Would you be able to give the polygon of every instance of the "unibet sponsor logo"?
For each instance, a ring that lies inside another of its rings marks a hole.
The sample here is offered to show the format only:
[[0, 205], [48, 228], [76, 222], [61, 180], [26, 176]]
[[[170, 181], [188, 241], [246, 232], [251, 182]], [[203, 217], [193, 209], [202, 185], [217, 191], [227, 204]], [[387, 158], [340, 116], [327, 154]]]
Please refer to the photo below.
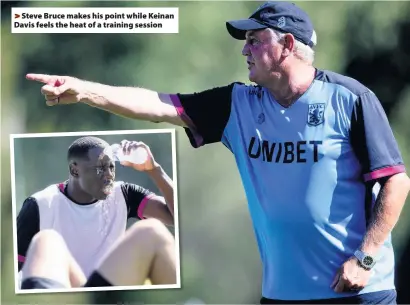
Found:
[[263, 158], [261, 159], [266, 162], [283, 163], [306, 163], [311, 161], [318, 162], [319, 158], [319, 146], [322, 145], [322, 141], [308, 141], [286, 142], [270, 142], [266, 140], [261, 141], [254, 137], [252, 137], [249, 142], [248, 149], [248, 154], [250, 158], [257, 159]]

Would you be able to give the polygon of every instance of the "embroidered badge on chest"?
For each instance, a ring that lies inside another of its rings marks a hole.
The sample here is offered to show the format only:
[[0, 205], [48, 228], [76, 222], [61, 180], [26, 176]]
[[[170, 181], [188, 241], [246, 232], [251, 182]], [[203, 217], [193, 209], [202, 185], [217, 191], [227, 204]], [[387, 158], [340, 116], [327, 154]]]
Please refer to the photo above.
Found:
[[257, 120], [258, 124], [261, 124], [265, 122], [265, 117], [264, 113], [260, 113], [258, 116]]
[[314, 103], [316, 104], [312, 104], [308, 105], [308, 111], [307, 124], [311, 126], [317, 126], [324, 123], [324, 118], [325, 104], [323, 103]]

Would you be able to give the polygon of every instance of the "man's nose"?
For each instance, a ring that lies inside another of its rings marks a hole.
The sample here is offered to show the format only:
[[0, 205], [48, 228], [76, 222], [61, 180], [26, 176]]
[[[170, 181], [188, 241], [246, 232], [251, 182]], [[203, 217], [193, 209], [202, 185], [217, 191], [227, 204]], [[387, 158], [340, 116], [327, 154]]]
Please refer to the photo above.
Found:
[[111, 179], [115, 177], [115, 168], [111, 168], [109, 167], [105, 169], [104, 172], [104, 176], [105, 178], [109, 178]]
[[246, 42], [242, 50], [242, 55], [244, 56], [248, 56], [250, 55], [250, 51], [249, 46]]

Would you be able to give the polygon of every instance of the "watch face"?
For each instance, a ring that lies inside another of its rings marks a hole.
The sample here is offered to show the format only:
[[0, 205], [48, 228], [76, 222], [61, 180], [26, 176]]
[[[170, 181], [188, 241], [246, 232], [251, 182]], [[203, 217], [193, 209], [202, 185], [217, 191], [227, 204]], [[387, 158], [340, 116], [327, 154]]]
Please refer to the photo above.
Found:
[[363, 260], [364, 265], [368, 266], [372, 265], [373, 262], [373, 258], [369, 256], [366, 256]]

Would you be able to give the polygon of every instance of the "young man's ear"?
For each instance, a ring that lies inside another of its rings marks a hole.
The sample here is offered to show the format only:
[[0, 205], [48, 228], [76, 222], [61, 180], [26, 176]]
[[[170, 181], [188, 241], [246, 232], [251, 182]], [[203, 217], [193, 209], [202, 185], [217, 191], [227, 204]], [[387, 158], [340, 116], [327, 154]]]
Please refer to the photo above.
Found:
[[78, 176], [78, 172], [77, 163], [75, 162], [71, 162], [69, 165], [69, 172], [72, 177], [77, 178], [78, 178], [79, 174]]

